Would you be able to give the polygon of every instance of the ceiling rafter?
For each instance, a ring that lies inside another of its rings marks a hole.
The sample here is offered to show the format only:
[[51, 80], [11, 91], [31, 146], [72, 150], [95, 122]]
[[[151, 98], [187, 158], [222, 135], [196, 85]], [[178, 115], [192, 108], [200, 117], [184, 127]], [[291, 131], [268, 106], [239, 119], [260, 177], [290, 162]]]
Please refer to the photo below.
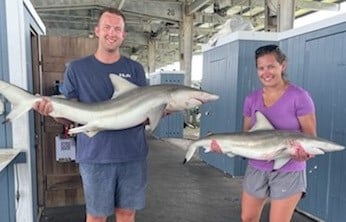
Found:
[[[135, 55], [138, 61], [147, 64], [147, 60], [148, 40], [154, 38], [158, 45], [167, 47], [159, 47], [160, 53], [156, 53], [157, 66], [159, 67], [179, 60], [179, 50], [173, 50], [178, 49], [180, 28], [184, 12], [193, 17], [194, 27], [193, 41], [195, 53], [201, 49], [201, 44], [205, 44], [219, 29], [227, 20], [240, 16], [252, 23], [254, 30], [263, 30], [265, 21], [264, 12], [265, 0], [62, 0], [58, 1], [52, 0], [31, 0], [34, 7], [42, 19], [46, 26], [48, 35], [79, 36], [92, 37], [94, 27], [96, 24], [98, 13], [102, 8], [112, 6], [122, 10], [127, 18], [126, 31], [128, 32], [127, 39], [124, 43], [123, 51], [129, 55]], [[340, 9], [339, 3], [346, 1], [334, 0], [296, 0], [296, 8], [295, 17], [299, 17], [315, 11], [321, 10], [336, 11]], [[170, 49], [168, 53], [164, 48]]]

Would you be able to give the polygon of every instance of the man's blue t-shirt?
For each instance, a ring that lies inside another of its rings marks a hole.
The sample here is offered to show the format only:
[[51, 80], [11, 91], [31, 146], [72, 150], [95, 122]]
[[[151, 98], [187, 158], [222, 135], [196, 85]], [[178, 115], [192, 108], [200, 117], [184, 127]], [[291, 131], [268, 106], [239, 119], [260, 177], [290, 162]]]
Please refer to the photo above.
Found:
[[[72, 61], [66, 69], [62, 91], [64, 96], [70, 99], [74, 98], [83, 103], [93, 103], [111, 99], [114, 89], [109, 77], [111, 73], [118, 75], [137, 85], [142, 86], [146, 85], [145, 73], [141, 64], [123, 56], [116, 62], [111, 64], [105, 64], [97, 60], [94, 55], [91, 55], [74, 61]], [[107, 130], [101, 131], [91, 138], [82, 132], [77, 135], [77, 150], [76, 161], [80, 163], [114, 163], [134, 161], [147, 158], [148, 148], [146, 141], [144, 125], [140, 125], [132, 128], [121, 130]]]

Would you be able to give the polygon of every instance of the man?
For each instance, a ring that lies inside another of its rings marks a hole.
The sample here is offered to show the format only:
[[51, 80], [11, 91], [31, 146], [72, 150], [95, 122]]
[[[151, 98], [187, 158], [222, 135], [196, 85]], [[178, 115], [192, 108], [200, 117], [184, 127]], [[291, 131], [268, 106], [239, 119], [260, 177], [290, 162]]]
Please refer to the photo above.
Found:
[[[77, 134], [77, 160], [82, 178], [87, 214], [86, 222], [105, 222], [108, 216], [115, 213], [117, 222], [135, 222], [135, 210], [144, 208], [145, 202], [145, 193], [147, 181], [147, 171], [146, 160], [148, 149], [146, 141], [144, 124], [128, 129], [102, 131], [90, 138], [84, 134]], [[108, 75], [112, 73], [119, 75], [140, 86], [144, 86], [146, 82], [144, 70], [140, 64], [130, 59], [120, 55], [119, 49], [126, 36], [125, 29], [125, 17], [118, 9], [106, 8], [100, 12], [97, 25], [94, 32], [98, 38], [98, 47], [95, 54], [71, 62], [67, 68], [65, 74], [63, 88], [63, 94], [69, 99], [75, 99], [84, 103], [92, 103], [110, 99], [115, 92]], [[44, 101], [36, 103], [34, 109], [44, 115], [48, 115], [52, 110], [52, 105], [47, 97]], [[60, 123], [66, 122], [66, 120], [57, 119]]]

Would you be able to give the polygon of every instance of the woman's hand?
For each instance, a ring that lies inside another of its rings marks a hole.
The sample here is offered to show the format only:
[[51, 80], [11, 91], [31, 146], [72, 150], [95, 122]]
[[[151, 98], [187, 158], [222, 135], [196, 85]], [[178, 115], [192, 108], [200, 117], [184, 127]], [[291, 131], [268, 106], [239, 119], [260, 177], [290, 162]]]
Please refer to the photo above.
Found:
[[222, 150], [220, 146], [215, 139], [212, 139], [210, 146], [211, 151], [219, 153], [222, 153]]
[[302, 146], [301, 145], [301, 144], [295, 141], [290, 141], [290, 145], [295, 149], [295, 153], [292, 155], [292, 159], [299, 161], [305, 161], [309, 159], [314, 157], [314, 155], [312, 155], [306, 152]]

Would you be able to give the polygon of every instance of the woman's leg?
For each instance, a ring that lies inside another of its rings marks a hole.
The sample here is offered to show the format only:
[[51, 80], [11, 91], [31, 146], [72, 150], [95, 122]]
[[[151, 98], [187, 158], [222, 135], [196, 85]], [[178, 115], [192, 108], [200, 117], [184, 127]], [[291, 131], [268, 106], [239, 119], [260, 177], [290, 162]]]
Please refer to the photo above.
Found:
[[266, 199], [264, 197], [263, 199], [255, 197], [251, 195], [244, 191], [243, 190], [242, 197], [242, 201], [241, 218], [242, 222], [259, 222], [260, 216], [261, 218], [261, 213]]
[[271, 199], [270, 216], [270, 222], [290, 222], [294, 211], [300, 199], [301, 199], [302, 193], [298, 193], [294, 195], [284, 199]]

